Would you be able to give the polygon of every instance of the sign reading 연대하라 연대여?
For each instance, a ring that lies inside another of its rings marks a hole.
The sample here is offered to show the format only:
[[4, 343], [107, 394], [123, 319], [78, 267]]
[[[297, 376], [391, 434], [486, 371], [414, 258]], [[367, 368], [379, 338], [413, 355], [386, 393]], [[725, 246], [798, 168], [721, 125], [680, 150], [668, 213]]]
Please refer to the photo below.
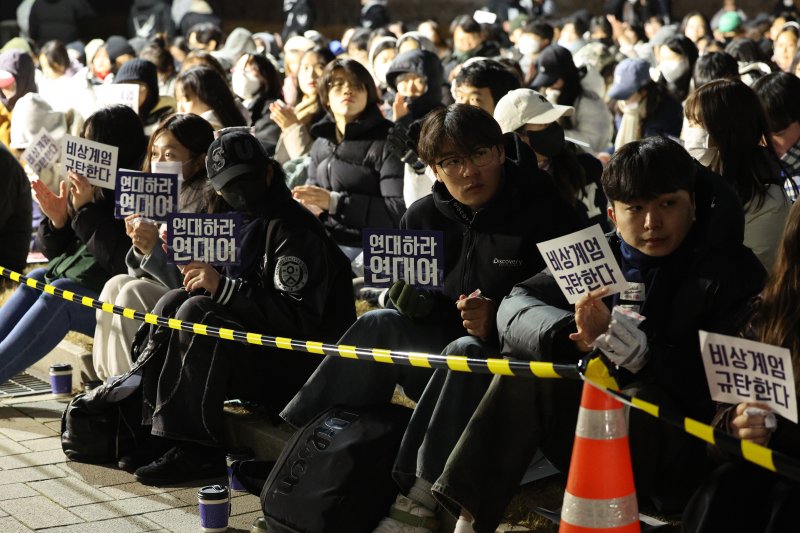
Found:
[[387, 287], [400, 280], [416, 287], [431, 289], [441, 289], [444, 281], [444, 271], [443, 232], [426, 230], [374, 229], [363, 229], [364, 275], [364, 285], [379, 287]]
[[241, 215], [237, 213], [215, 214], [202, 214], [172, 213], [167, 216], [167, 227], [168, 261], [177, 264], [186, 264], [192, 262], [200, 262], [220, 266], [240, 264], [241, 231], [242, 221]]
[[178, 211], [179, 182], [177, 174], [147, 173], [120, 169], [117, 176], [115, 214], [116, 218], [124, 218], [129, 215], [137, 213], [144, 217], [160, 222], [165, 222], [168, 214]]
[[798, 418], [794, 376], [790, 350], [742, 338], [706, 332], [701, 330], [699, 334], [704, 365], [712, 399], [719, 402], [734, 404], [742, 402], [758, 402], [769, 406], [772, 411], [796, 423]]
[[604, 287], [608, 289], [608, 295], [618, 293], [627, 289], [628, 285], [599, 225], [594, 226], [554, 239], [536, 244], [541, 254], [564, 295], [570, 304], [574, 304], [587, 293]]

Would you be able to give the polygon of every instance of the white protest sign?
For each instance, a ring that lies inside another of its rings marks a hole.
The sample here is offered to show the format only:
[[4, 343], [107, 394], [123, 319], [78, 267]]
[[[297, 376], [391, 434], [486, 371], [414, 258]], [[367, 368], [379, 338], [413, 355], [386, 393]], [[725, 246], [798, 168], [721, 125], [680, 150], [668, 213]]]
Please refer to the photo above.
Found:
[[765, 403], [776, 413], [796, 423], [798, 419], [797, 404], [793, 370], [790, 350], [746, 339], [701, 331], [699, 335], [704, 365], [712, 399], [719, 402], [734, 404], [747, 401]]
[[541, 254], [563, 293], [570, 304], [574, 304], [586, 293], [604, 287], [609, 289], [608, 294], [618, 293], [626, 289], [628, 285], [599, 225], [594, 226], [554, 239], [537, 244]]
[[32, 141], [29, 146], [23, 153], [21, 157], [31, 170], [38, 175], [42, 170], [51, 166], [58, 158], [60, 151], [60, 146], [47, 132], [43, 127]]
[[71, 170], [86, 178], [93, 185], [110, 189], [115, 189], [118, 154], [118, 148], [116, 147], [69, 135], [65, 135], [61, 155], [63, 174], [65, 175]]
[[140, 85], [133, 83], [118, 83], [120, 84], [100, 85], [94, 87], [96, 109], [118, 104], [126, 105], [134, 110], [138, 115], [139, 107], [139, 97]]
[[480, 24], [488, 24], [490, 25], [495, 23], [497, 19], [497, 15], [487, 10], [476, 10], [473, 14], [473, 19]]

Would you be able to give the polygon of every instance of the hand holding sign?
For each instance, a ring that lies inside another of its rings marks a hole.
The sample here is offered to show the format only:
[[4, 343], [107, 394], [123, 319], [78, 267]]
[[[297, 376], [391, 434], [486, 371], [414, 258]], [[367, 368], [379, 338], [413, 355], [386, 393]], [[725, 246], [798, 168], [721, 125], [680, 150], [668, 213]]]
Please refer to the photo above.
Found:
[[143, 218], [137, 214], [126, 216], [126, 231], [134, 246], [140, 254], [147, 256], [151, 254], [159, 240], [158, 229], [157, 225]]
[[[742, 402], [737, 405], [734, 412], [735, 416], [731, 419], [731, 427], [733, 435], [744, 440], [748, 440], [757, 444], [765, 446], [769, 443], [770, 438], [776, 427], [774, 417], [769, 407], [764, 404], [751, 402]], [[772, 425], [768, 422], [772, 416]]]
[[93, 201], [94, 190], [93, 187], [86, 178], [73, 171], [69, 171], [68, 175], [70, 184], [71, 203], [76, 211], [85, 205]]
[[575, 306], [575, 317], [577, 332], [570, 334], [569, 338], [575, 343], [581, 352], [590, 352], [595, 339], [606, 332], [611, 321], [611, 312], [602, 300], [609, 292], [607, 286], [590, 292], [579, 299]]
[[179, 268], [184, 276], [183, 284], [186, 290], [190, 292], [203, 289], [212, 295], [216, 293], [220, 280], [220, 274], [210, 265], [206, 263], [193, 262]]
[[41, 210], [50, 220], [53, 228], [59, 229], [65, 226], [69, 218], [68, 213], [68, 201], [66, 183], [61, 179], [59, 189], [59, 194], [55, 195], [41, 180], [35, 180], [30, 183], [34, 193], [34, 198], [40, 206]]
[[306, 205], [311, 205], [316, 206], [325, 211], [329, 210], [331, 192], [326, 189], [311, 185], [301, 185], [293, 188], [292, 193], [294, 198]]

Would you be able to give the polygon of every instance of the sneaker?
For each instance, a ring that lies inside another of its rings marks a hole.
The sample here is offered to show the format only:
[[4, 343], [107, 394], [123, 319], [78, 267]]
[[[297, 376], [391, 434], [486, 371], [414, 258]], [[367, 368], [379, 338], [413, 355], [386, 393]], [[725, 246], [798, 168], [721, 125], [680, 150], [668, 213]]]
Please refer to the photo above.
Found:
[[269, 533], [267, 527], [265, 518], [262, 516], [255, 519], [250, 529], [250, 533]]
[[141, 445], [128, 454], [120, 458], [118, 462], [118, 467], [122, 470], [131, 473], [135, 472], [139, 468], [149, 464], [165, 454], [168, 450], [174, 446], [174, 441], [154, 436], [150, 436], [143, 441]]
[[378, 525], [373, 533], [432, 533], [438, 531], [439, 524], [435, 517], [435, 513], [431, 510], [419, 503], [403, 495], [398, 495], [394, 504], [390, 507], [389, 516], [383, 519]]
[[169, 485], [226, 476], [226, 468], [224, 452], [218, 448], [202, 447], [193, 448], [185, 444], [181, 444], [172, 448], [159, 458], [151, 463], [137, 469], [134, 473], [135, 478], [141, 483], [147, 485]]

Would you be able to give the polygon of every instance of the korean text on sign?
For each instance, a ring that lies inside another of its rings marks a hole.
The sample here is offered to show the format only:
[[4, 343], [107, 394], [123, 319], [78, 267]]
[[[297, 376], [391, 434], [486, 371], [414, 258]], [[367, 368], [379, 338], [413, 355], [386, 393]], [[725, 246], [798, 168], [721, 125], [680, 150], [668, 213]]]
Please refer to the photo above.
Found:
[[794, 422], [798, 421], [795, 387], [790, 350], [741, 338], [699, 331], [704, 365], [712, 399], [716, 401], [734, 404], [747, 401], [767, 404], [775, 412]]
[[411, 285], [433, 289], [442, 288], [444, 273], [443, 233], [438, 231], [371, 229], [366, 229], [363, 233], [365, 284], [375, 286], [389, 286], [401, 279]]
[[58, 158], [60, 152], [60, 148], [57, 142], [48, 134], [46, 130], [42, 129], [33, 140], [27, 149], [22, 153], [22, 159], [30, 168], [34, 173], [39, 174], [42, 170], [51, 166]]
[[174, 213], [167, 216], [168, 239], [168, 260], [173, 263], [184, 264], [195, 261], [216, 265], [234, 265], [240, 263], [240, 246], [241, 216], [237, 214], [180, 214]]
[[61, 159], [65, 174], [69, 171], [73, 171], [86, 178], [93, 185], [110, 189], [115, 189], [118, 149], [116, 147], [73, 136], [67, 135], [64, 140]]
[[158, 221], [166, 221], [167, 215], [178, 210], [178, 174], [159, 174], [120, 170], [117, 177], [115, 217], [122, 218], [131, 214], [138, 213], [145, 217]]
[[627, 287], [627, 283], [616, 260], [611, 251], [599, 225], [595, 226], [564, 236], [537, 244], [541, 254], [569, 303], [575, 303], [586, 293], [604, 287], [609, 288], [609, 294], [620, 292]]

